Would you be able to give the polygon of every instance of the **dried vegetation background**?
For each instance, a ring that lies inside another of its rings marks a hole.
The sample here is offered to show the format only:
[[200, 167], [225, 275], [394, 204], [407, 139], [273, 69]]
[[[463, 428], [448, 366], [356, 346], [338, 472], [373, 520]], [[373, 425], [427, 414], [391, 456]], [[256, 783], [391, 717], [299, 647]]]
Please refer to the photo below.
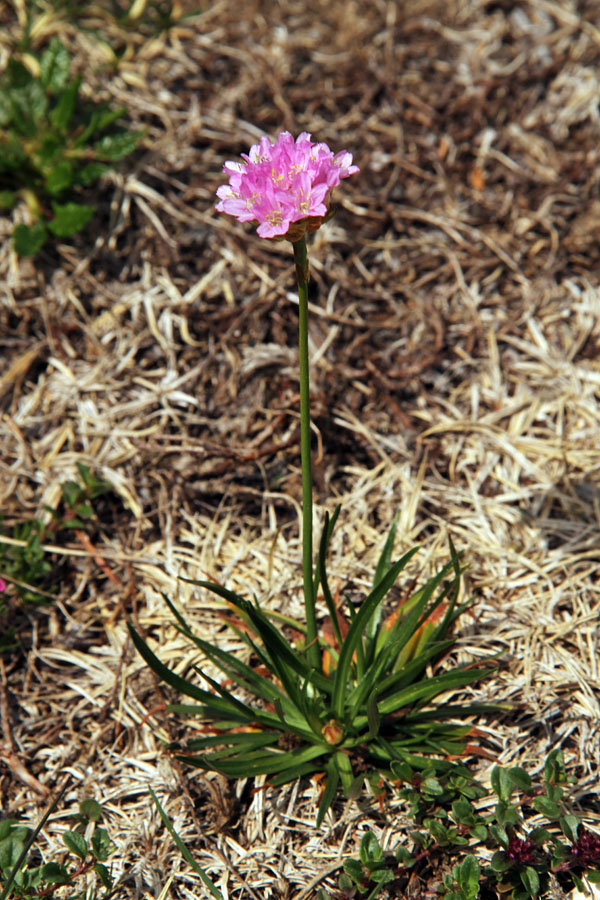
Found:
[[[7, 526], [58, 504], [61, 482], [75, 476], [78, 459], [112, 482], [116, 492], [100, 505], [93, 553], [75, 541], [55, 554], [58, 602], [18, 620], [24, 651], [2, 661], [0, 801], [4, 814], [38, 820], [50, 791], [69, 776], [64, 815], [90, 794], [106, 804], [125, 897], [157, 896], [173, 874], [167, 897], [197, 897], [205, 890], [180, 859], [150, 803], [151, 785], [199, 862], [207, 866], [226, 896], [306, 897], [328, 872], [334, 874], [369, 826], [393, 848], [401, 816], [392, 804], [384, 817], [372, 801], [340, 803], [318, 834], [313, 827], [318, 788], [308, 781], [276, 793], [181, 770], [161, 750], [158, 738], [184, 733], [160, 706], [170, 698], [136, 656], [125, 634], [126, 613], [159, 645], [162, 658], [184, 673], [196, 659], [171, 628], [160, 591], [177, 600], [204, 635], [233, 648], [215, 601], [176, 578], [208, 576], [288, 612], [301, 614], [299, 558], [299, 435], [294, 278], [290, 249], [213, 212], [221, 166], [266, 133], [303, 131], [353, 153], [362, 173], [342, 185], [337, 216], [312, 239], [312, 343], [317, 518], [340, 501], [344, 509], [331, 557], [332, 579], [357, 598], [367, 585], [386, 530], [399, 510], [398, 550], [422, 544], [411, 578], [445, 561], [447, 534], [467, 553], [474, 612], [463, 624], [458, 653], [506, 652], [501, 671], [477, 693], [516, 704], [503, 720], [487, 723], [493, 756], [537, 770], [549, 749], [562, 745], [588, 821], [599, 822], [600, 686], [598, 642], [600, 529], [600, 114], [600, 11], [595, 0], [449, 1], [322, 0], [220, 1], [162, 33], [117, 27], [106, 3], [82, 4], [78, 15], [40, 14], [35, 35], [40, 46], [58, 32], [73, 52], [87, 92], [126, 104], [148, 137], [133, 166], [103, 182], [100, 215], [85, 234], [30, 261], [15, 258], [7, 238], [13, 223], [2, 219], [0, 262], [0, 504]], [[5, 61], [23, 3], [4, 4], [0, 54]], [[60, 815], [44, 833], [52, 849], [63, 826]]]

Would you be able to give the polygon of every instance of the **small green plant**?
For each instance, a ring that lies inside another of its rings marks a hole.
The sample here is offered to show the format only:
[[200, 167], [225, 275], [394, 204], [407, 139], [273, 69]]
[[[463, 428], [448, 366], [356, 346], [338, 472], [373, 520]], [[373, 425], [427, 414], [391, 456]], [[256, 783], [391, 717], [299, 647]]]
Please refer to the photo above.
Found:
[[[71, 480], [61, 484], [63, 511], [59, 512], [47, 506], [53, 520], [46, 525], [36, 518], [15, 524], [10, 536], [0, 531], [0, 575], [11, 582], [18, 597], [23, 604], [47, 603], [54, 587], [48, 581], [53, 569], [43, 545], [64, 529], [85, 529], [94, 517], [93, 501], [113, 488], [109, 482], [97, 478], [83, 463], [77, 462], [81, 483]], [[6, 598], [0, 593], [0, 614], [6, 610]], [[3, 541], [3, 535], [11, 540]]]
[[94, 215], [95, 207], [80, 201], [82, 189], [94, 183], [118, 161], [130, 154], [136, 147], [143, 133], [116, 125], [127, 114], [124, 107], [112, 108], [108, 105], [83, 101], [80, 95], [81, 76], [71, 77], [68, 50], [56, 36], [38, 58], [28, 54], [10, 59], [0, 78], [0, 210], [9, 211], [23, 200], [28, 208], [31, 224], [20, 223], [12, 232], [13, 244], [18, 255], [31, 256], [38, 252], [50, 237], [66, 238], [82, 230]]
[[[357, 896], [372, 900], [386, 884], [394, 883], [396, 896], [404, 896], [409, 878], [422, 885], [422, 895], [437, 896], [442, 900], [490, 900], [499, 896], [525, 900], [548, 896], [555, 884], [566, 893], [575, 887], [584, 892], [585, 882], [600, 883], [600, 837], [583, 826], [578, 818], [564, 808], [564, 786], [576, 780], [566, 774], [562, 751], [550, 752], [545, 764], [542, 784], [536, 786], [526, 771], [519, 767], [494, 767], [491, 774], [491, 786], [496, 799], [493, 811], [483, 815], [481, 802], [489, 793], [466, 772], [438, 776], [433, 769], [419, 771], [405, 763], [392, 764], [392, 768], [403, 784], [399, 795], [408, 803], [410, 816], [417, 828], [410, 832], [408, 841], [397, 848], [394, 855], [385, 854], [371, 831], [363, 835], [358, 858], [346, 859], [339, 881], [339, 899]], [[326, 891], [319, 891], [319, 900], [329, 900]]]
[[[66, 849], [60, 859], [38, 864], [33, 858], [36, 853], [32, 851], [39, 833], [60, 799], [60, 795], [34, 831], [13, 818], [0, 821], [0, 900], [32, 900], [39, 897], [51, 897], [55, 891], [66, 887], [70, 888], [69, 900], [90, 900], [97, 897], [109, 897], [113, 884], [111, 874], [105, 863], [116, 848], [105, 828], [98, 824], [102, 817], [102, 806], [92, 799], [84, 800], [79, 806], [79, 814], [72, 817], [75, 826], [61, 835]], [[95, 875], [93, 887], [85, 886], [91, 872]]]
[[[53, 520], [47, 524], [36, 518], [15, 524], [10, 534], [0, 527], [0, 585], [0, 639], [0, 654], [17, 648], [16, 627], [10, 623], [10, 609], [14, 596], [21, 607], [26, 607], [46, 604], [52, 600], [55, 589], [52, 578], [55, 568], [43, 546], [66, 530], [74, 528], [78, 532], [84, 531], [95, 518], [93, 501], [113, 489], [109, 482], [98, 478], [82, 463], [78, 461], [77, 466], [82, 483], [70, 480], [61, 484], [62, 508], [59, 512], [47, 506]], [[9, 592], [6, 582], [10, 584]]]
[[[463, 771], [448, 757], [464, 755], [466, 738], [473, 733], [472, 725], [456, 721], [498, 708], [483, 704], [435, 706], [434, 698], [485, 677], [493, 668], [458, 665], [447, 671], [426, 671], [454, 643], [448, 632], [468, 604], [457, 604], [461, 568], [451, 545], [453, 560], [391, 616], [384, 619], [380, 613], [383, 599], [414, 552], [390, 566], [393, 528], [378, 565], [373, 588], [357, 611], [349, 601], [344, 614], [330, 593], [325, 568], [325, 556], [337, 514], [326, 520], [314, 582], [315, 593], [320, 585], [330, 612], [334, 641], [319, 637], [319, 668], [313, 668], [305, 638], [291, 643], [269, 615], [231, 591], [214, 584], [198, 582], [226, 600], [238, 615], [225, 619], [249, 648], [250, 660], [247, 664], [196, 635], [172, 603], [166, 600], [177, 621], [177, 628], [232, 682], [256, 700], [242, 700], [198, 668], [209, 690], [170, 671], [157, 657], [131, 625], [130, 632], [137, 650], [160, 677], [198, 705], [172, 704], [167, 708], [176, 714], [202, 716], [208, 736], [192, 739], [177, 757], [195, 767], [220, 772], [231, 778], [266, 774], [274, 787], [303, 776], [324, 773], [326, 777], [318, 814], [320, 823], [340, 783], [348, 796], [361, 790], [366, 772], [376, 771], [390, 775], [396, 759], [438, 772]], [[306, 635], [306, 625], [278, 615], [274, 621]]]

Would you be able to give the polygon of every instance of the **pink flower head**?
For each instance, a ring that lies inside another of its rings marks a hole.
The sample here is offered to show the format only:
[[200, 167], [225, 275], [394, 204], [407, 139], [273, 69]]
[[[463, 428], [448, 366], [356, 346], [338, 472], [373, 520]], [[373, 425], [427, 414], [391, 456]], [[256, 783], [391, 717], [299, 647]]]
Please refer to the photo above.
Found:
[[6, 589], [6, 583], [1, 577], [0, 579], [0, 593], [5, 591]]
[[[220, 202], [216, 206], [217, 210], [237, 217], [240, 222], [258, 221], [257, 235], [267, 238], [286, 237], [291, 240], [297, 240], [307, 231], [317, 230], [328, 213], [331, 193], [341, 180], [359, 171], [358, 167], [352, 164], [352, 155], [344, 150], [334, 155], [326, 143], [312, 143], [310, 133], [301, 133], [295, 141], [290, 132], [281, 132], [273, 145], [267, 137], [262, 137], [259, 144], [252, 146], [248, 155], [242, 154], [244, 162], [226, 161], [223, 170], [230, 182], [218, 188], [217, 193]], [[303, 221], [303, 226], [290, 227], [294, 223]]]

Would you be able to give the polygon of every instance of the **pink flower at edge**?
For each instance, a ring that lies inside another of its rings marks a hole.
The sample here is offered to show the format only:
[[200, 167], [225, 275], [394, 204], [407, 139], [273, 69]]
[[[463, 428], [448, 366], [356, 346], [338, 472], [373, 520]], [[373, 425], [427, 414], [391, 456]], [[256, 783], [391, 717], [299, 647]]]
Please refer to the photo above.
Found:
[[0, 579], [0, 593], [4, 592], [5, 591], [7, 586], [5, 581], [1, 578]]
[[[249, 154], [242, 154], [243, 162], [227, 161], [223, 169], [229, 183], [218, 188], [216, 209], [235, 217], [241, 222], [258, 221], [257, 234], [262, 237], [297, 240], [304, 232], [317, 230], [328, 213], [332, 190], [345, 178], [359, 171], [358, 167], [352, 164], [352, 155], [344, 150], [334, 155], [326, 144], [311, 142], [309, 133], [301, 133], [295, 141], [290, 132], [281, 132], [273, 144], [266, 136], [250, 148]], [[305, 228], [294, 224], [305, 220]]]

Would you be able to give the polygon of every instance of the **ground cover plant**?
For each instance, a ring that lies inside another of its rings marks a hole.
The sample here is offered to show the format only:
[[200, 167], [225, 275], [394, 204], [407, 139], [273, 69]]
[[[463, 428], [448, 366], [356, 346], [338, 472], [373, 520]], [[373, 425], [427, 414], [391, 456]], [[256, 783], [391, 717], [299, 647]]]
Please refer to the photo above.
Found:
[[[327, 547], [327, 580], [332, 600], [350, 616], [370, 592], [383, 541], [397, 516], [395, 550], [398, 559], [420, 544], [386, 597], [382, 623], [448, 563], [450, 536], [462, 563], [463, 600], [474, 600], [455, 622], [437, 675], [497, 655], [501, 665], [486, 680], [464, 687], [447, 703], [509, 706], [496, 718], [474, 719], [476, 755], [468, 770], [487, 793], [470, 801], [474, 816], [496, 816], [491, 770], [522, 770], [542, 789], [544, 758], [560, 747], [571, 784], [558, 820], [539, 811], [517, 790], [520, 841], [542, 826], [552, 835], [537, 848], [514, 843], [521, 858], [501, 884], [489, 869], [493, 853], [508, 850], [469, 831], [469, 845], [448, 843], [395, 875], [424, 896], [476, 891], [485, 892], [534, 888], [529, 866], [555, 897], [586, 869], [551, 861], [554, 840], [592, 852], [598, 829], [599, 690], [597, 628], [598, 348], [597, 209], [597, 10], [593, 4], [419, 0], [416, 4], [288, 2], [175, 8], [165, 31], [134, 24], [139, 4], [112, 3], [52, 4], [31, 4], [31, 51], [38, 59], [56, 36], [67, 50], [83, 96], [128, 109], [129, 127], [147, 135], [143, 151], [76, 195], [99, 210], [91, 229], [45, 243], [33, 258], [16, 257], [10, 234], [28, 213], [21, 204], [0, 217], [0, 497], [5, 529], [36, 518], [46, 530], [64, 511], [61, 484], [79, 480], [78, 462], [111, 486], [85, 548], [73, 527], [62, 531], [51, 602], [22, 612], [18, 645], [0, 659], [0, 806], [4, 817], [34, 829], [66, 772], [71, 778], [63, 803], [47, 821], [30, 864], [65, 861], [62, 836], [85, 796], [103, 804], [105, 826], [117, 848], [109, 859], [114, 897], [270, 897], [306, 900], [320, 889], [337, 897], [345, 860], [389, 863], [401, 843], [414, 856], [410, 832], [455, 838], [449, 779], [468, 775], [425, 772], [429, 825], [418, 825], [415, 786], [370, 774], [360, 795], [337, 793], [316, 829], [325, 779], [306, 777], [272, 788], [268, 776], [233, 779], [188, 767], [164, 750], [207, 738], [192, 716], [178, 719], [165, 710], [182, 699], [172, 685], [160, 685], [129, 639], [126, 619], [178, 677], [201, 685], [198, 665], [219, 684], [224, 677], [174, 625], [164, 594], [200, 640], [268, 677], [248, 644], [248, 623], [199, 581], [218, 585], [261, 608], [289, 644], [302, 649], [305, 607], [296, 579], [303, 552], [300, 399], [297, 340], [300, 309], [288, 243], [265, 240], [213, 210], [223, 162], [284, 131], [351, 149], [361, 171], [336, 189], [337, 214], [308, 239], [312, 270], [308, 325], [315, 525], [342, 508]], [[315, 595], [321, 662], [333, 679], [340, 646], [322, 587]], [[28, 4], [10, 2], [0, 8], [0, 69], [5, 69]], [[195, 864], [185, 857], [151, 797], [149, 787]], [[577, 836], [561, 833], [559, 819], [571, 816], [578, 818]], [[366, 897], [376, 885], [352, 882], [343, 891]], [[4, 603], [17, 601], [15, 582], [5, 578]], [[233, 682], [222, 686], [250, 703]]]
[[125, 107], [111, 107], [107, 104], [83, 102], [80, 96], [81, 76], [71, 76], [69, 52], [59, 38], [55, 36], [38, 58], [30, 52], [12, 55], [0, 77], [0, 211], [10, 211], [20, 202], [25, 202], [31, 222], [16, 225], [12, 234], [13, 245], [19, 255], [34, 256], [51, 236], [66, 238], [82, 230], [94, 215], [95, 207], [78, 199], [78, 193], [111, 170], [115, 163], [131, 154], [142, 137], [142, 132], [123, 127], [121, 122], [127, 111]]

